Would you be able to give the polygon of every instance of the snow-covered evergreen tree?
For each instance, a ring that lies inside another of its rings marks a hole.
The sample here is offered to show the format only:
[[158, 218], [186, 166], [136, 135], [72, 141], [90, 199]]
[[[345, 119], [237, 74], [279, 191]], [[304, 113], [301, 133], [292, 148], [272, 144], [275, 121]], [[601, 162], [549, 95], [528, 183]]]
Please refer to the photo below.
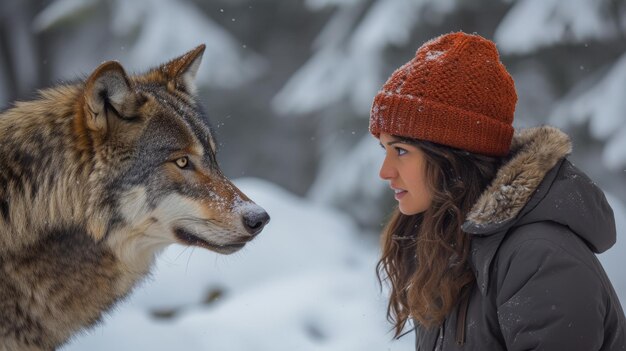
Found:
[[[241, 44], [226, 30], [216, 23], [192, 1], [182, 0], [136, 0], [132, 1], [116, 0], [107, 1], [87, 0], [55, 0], [42, 10], [33, 20], [33, 29], [37, 31], [59, 29], [65, 32], [63, 40], [56, 40], [53, 62], [57, 63], [55, 72], [62, 78], [71, 78], [75, 76], [77, 67], [88, 64], [92, 66], [95, 59], [90, 62], [81, 55], [77, 57], [76, 52], [84, 52], [89, 56], [92, 52], [101, 57], [104, 53], [135, 70], [141, 70], [182, 54], [203, 43], [208, 44], [203, 57], [203, 64], [198, 75], [198, 84], [208, 86], [230, 88], [236, 87], [255, 78], [265, 67], [264, 61], [250, 50], [244, 50]], [[92, 67], [84, 67], [86, 73]], [[98, 49], [90, 52], [87, 48]]]
[[[596, 52], [605, 45], [626, 51], [626, 7], [623, 2], [608, 0], [577, 0], [571, 1], [549, 0], [481, 1], [471, 4], [460, 1], [362, 1], [356, 0], [334, 1], [312, 0], [307, 3], [313, 11], [329, 7], [336, 9], [312, 46], [313, 55], [292, 77], [276, 96], [273, 103], [277, 112], [296, 117], [302, 114], [309, 118], [312, 111], [320, 111], [321, 129], [326, 139], [320, 144], [321, 162], [320, 175], [308, 194], [317, 201], [334, 204], [360, 218], [368, 218], [376, 223], [381, 219], [375, 215], [387, 205], [384, 192], [369, 191], [371, 199], [363, 200], [362, 184], [347, 181], [355, 174], [361, 174], [368, 187], [385, 187], [368, 175], [378, 170], [370, 167], [377, 162], [364, 162], [362, 157], [349, 158], [345, 155], [362, 155], [372, 148], [365, 140], [347, 139], [339, 121], [361, 119], [364, 126], [372, 99], [393, 67], [390, 61], [398, 65], [408, 60], [420, 43], [410, 40], [418, 37], [424, 40], [423, 32], [440, 34], [457, 30], [474, 31], [495, 41], [508, 68], [515, 78], [520, 100], [517, 107], [516, 126], [523, 127], [544, 123], [551, 123], [566, 128], [589, 120], [591, 134], [605, 144], [603, 155], [604, 164], [613, 170], [626, 165], [626, 119], [623, 114], [626, 100], [620, 97], [626, 90], [625, 59], [609, 52]], [[345, 198], [362, 198], [358, 203], [377, 202], [382, 206], [366, 206], [373, 212], [363, 216], [364, 209], [352, 207]], [[486, 14], [485, 8], [497, 5], [503, 10]], [[333, 113], [333, 108], [340, 112], [346, 111], [337, 106], [351, 107], [351, 113]], [[604, 184], [610, 192], [616, 178], [624, 175], [612, 175], [613, 183]], [[582, 51], [581, 57], [571, 57], [572, 48]], [[389, 59], [399, 52], [405, 55], [403, 60]], [[597, 155], [583, 155], [594, 162]], [[366, 128], [360, 128], [356, 136], [363, 135]], [[626, 193], [621, 192], [621, 198], [626, 200]], [[588, 66], [579, 62], [592, 62]], [[371, 155], [373, 161], [380, 156]]]
[[[589, 43], [600, 42], [617, 43], [621, 42], [621, 49], [626, 50], [626, 3], [620, 1], [600, 0], [596, 1], [584, 0], [565, 1], [553, 0], [518, 0], [502, 21], [494, 35], [502, 53], [514, 55], [519, 54], [532, 55], [556, 46], [568, 45], [589, 48]], [[598, 70], [591, 72], [582, 80], [569, 90], [565, 96], [556, 103], [549, 122], [565, 128], [588, 124], [590, 135], [606, 144], [601, 157], [605, 166], [612, 170], [618, 170], [626, 166], [626, 101], [626, 51], [617, 60], [597, 55], [604, 60]], [[570, 61], [557, 63], [568, 65], [576, 64]]]

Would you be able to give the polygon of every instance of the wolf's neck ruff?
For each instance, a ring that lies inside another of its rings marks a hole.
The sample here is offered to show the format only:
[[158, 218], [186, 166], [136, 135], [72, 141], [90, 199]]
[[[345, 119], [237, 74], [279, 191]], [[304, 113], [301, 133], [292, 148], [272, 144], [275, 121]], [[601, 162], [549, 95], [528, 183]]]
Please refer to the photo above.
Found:
[[216, 162], [214, 139], [206, 117], [195, 100], [194, 80], [205, 46], [201, 46], [180, 57], [138, 76], [128, 76], [119, 62], [110, 61], [99, 66], [84, 83], [55, 87], [41, 92], [37, 100], [18, 103], [0, 116], [0, 350], [47, 350], [57, 348], [76, 332], [96, 323], [115, 302], [127, 295], [148, 272], [158, 252], [171, 243], [200, 246], [222, 253], [234, 252], [256, 236], [270, 217], [223, 176]]
[[[93, 166], [89, 152], [74, 136], [73, 126], [74, 106], [66, 102], [75, 101], [81, 92], [78, 86], [67, 86], [54, 90], [45, 90], [38, 101], [16, 103], [16, 107], [4, 113], [0, 119], [0, 164], [2, 164], [0, 197], [3, 204], [2, 218], [0, 218], [0, 252], [12, 252], [26, 248], [41, 239], [37, 233], [73, 225], [86, 225], [85, 210], [88, 206], [89, 193], [92, 189], [89, 184]], [[18, 233], [32, 233], [27, 235]]]

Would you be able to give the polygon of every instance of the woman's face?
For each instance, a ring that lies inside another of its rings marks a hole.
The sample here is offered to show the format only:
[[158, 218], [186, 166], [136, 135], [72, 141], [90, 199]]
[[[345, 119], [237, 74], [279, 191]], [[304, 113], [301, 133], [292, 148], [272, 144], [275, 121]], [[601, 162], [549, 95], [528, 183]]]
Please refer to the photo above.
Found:
[[400, 212], [405, 215], [414, 215], [425, 211], [430, 207], [432, 200], [432, 195], [427, 186], [426, 179], [426, 161], [424, 153], [417, 147], [403, 142], [399, 139], [387, 133], [381, 133], [379, 140], [386, 153], [385, 158], [381, 167], [379, 174], [382, 179], [389, 181], [390, 186], [395, 193], [395, 198], [398, 202]]

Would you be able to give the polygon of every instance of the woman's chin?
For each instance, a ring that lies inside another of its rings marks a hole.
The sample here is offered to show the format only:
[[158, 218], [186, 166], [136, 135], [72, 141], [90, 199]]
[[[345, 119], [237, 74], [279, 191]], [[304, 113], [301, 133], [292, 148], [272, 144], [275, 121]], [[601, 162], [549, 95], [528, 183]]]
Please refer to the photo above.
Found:
[[398, 209], [403, 215], [410, 216], [418, 213], [420, 212], [415, 211], [412, 209], [404, 207], [401, 205], [399, 205]]
[[425, 212], [428, 208], [417, 208], [414, 206], [405, 205], [401, 203], [399, 203], [398, 209], [403, 215], [410, 216]]

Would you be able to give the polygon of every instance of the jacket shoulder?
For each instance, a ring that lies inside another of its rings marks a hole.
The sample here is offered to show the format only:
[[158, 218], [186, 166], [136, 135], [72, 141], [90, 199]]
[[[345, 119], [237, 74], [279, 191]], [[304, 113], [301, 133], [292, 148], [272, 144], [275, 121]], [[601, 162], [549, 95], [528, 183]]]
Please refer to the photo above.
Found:
[[590, 266], [593, 271], [594, 262], [597, 261], [595, 254], [592, 252], [587, 243], [566, 226], [556, 222], [548, 221], [542, 221], [518, 226], [510, 229], [502, 243], [498, 253], [497, 261], [501, 261], [503, 257], [509, 257], [521, 251], [531, 250], [537, 255], [558, 253], [559, 255], [568, 256]]
[[524, 225], [511, 229], [503, 241], [492, 269], [493, 279], [491, 292], [497, 313], [497, 318], [507, 349], [553, 349], [582, 350], [601, 349], [606, 335], [610, 339], [623, 340], [623, 332], [615, 328], [623, 328], [623, 312], [598, 260], [585, 242], [566, 226], [551, 221], [544, 221]]
[[556, 295], [568, 295], [568, 291], [576, 291], [582, 284], [588, 288], [594, 287], [588, 292], [588, 296], [595, 296], [601, 301], [605, 300], [606, 286], [604, 270], [597, 258], [584, 241], [566, 226], [555, 222], [543, 221], [512, 228], [503, 241], [496, 255], [492, 273], [497, 293], [496, 303], [502, 303], [522, 289], [528, 291], [533, 290], [535, 294], [539, 294], [544, 287], [552, 286], [554, 282], [559, 282]]

